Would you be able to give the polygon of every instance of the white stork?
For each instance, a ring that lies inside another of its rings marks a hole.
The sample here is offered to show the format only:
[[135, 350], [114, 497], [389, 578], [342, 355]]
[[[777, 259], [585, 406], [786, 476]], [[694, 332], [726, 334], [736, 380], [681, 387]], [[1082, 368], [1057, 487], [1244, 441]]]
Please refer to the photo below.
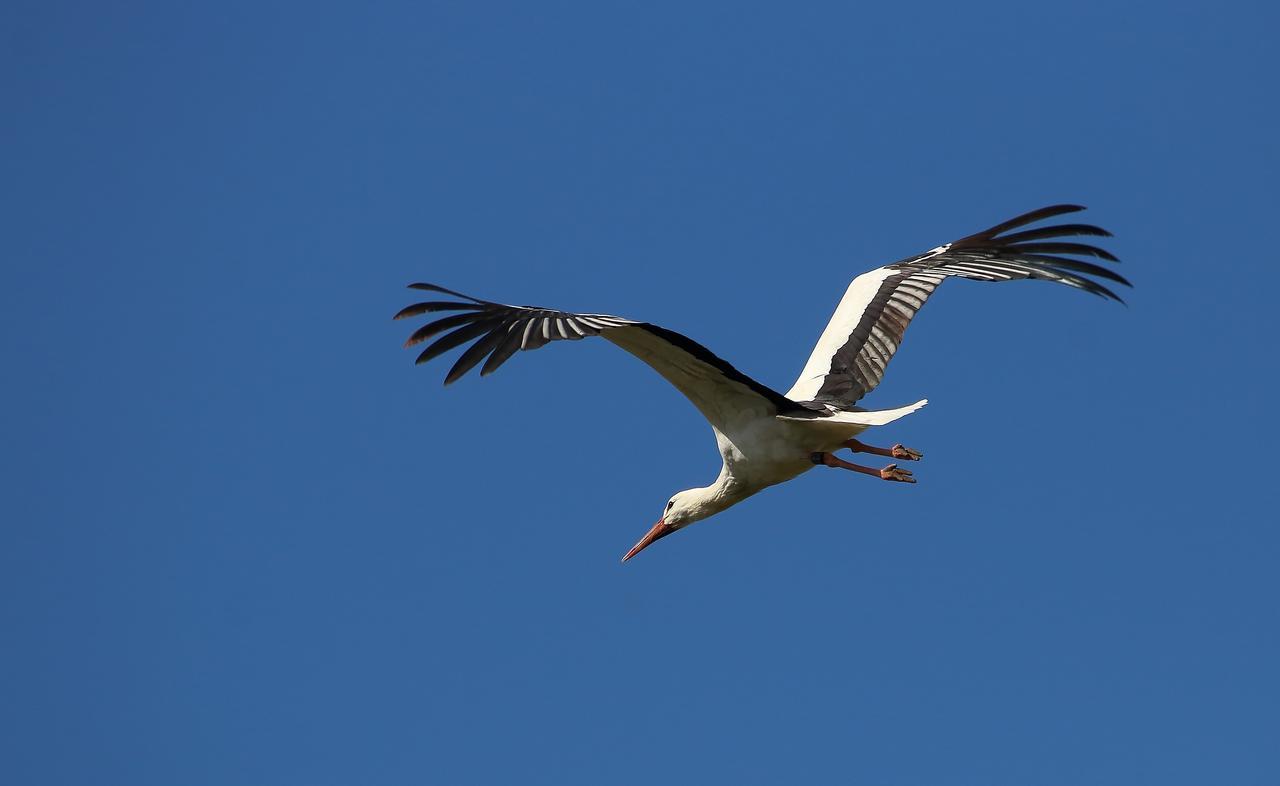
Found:
[[419, 364], [473, 340], [447, 374], [447, 386], [484, 360], [481, 376], [492, 373], [517, 351], [537, 349], [550, 342], [599, 335], [642, 360], [685, 395], [711, 424], [724, 465], [711, 485], [678, 492], [669, 499], [659, 520], [623, 558], [624, 562], [660, 538], [716, 514], [770, 486], [792, 479], [817, 465], [856, 471], [888, 481], [915, 483], [912, 473], [893, 462], [878, 470], [845, 461], [833, 453], [842, 448], [908, 461], [920, 460], [922, 453], [896, 444], [891, 448], [872, 447], [854, 438], [869, 427], [885, 425], [924, 406], [928, 400], [891, 410], [867, 410], [854, 405], [879, 383], [912, 318], [943, 280], [952, 276], [980, 281], [1049, 280], [1120, 302], [1119, 296], [1087, 275], [1129, 286], [1123, 277], [1102, 266], [1060, 255], [1091, 256], [1114, 262], [1117, 258], [1095, 246], [1059, 240], [1068, 236], [1111, 236], [1104, 230], [1088, 224], [1063, 224], [1010, 232], [1023, 225], [1084, 209], [1073, 205], [1056, 205], [1029, 212], [983, 231], [857, 276], [848, 288], [793, 386], [784, 395], [750, 378], [695, 341], [661, 326], [610, 315], [573, 313], [537, 307], [507, 305], [481, 300], [432, 284], [416, 283], [409, 287], [455, 297], [410, 305], [394, 316], [398, 319], [445, 311], [461, 312], [427, 323], [408, 337], [406, 348], [449, 330], [418, 355]]

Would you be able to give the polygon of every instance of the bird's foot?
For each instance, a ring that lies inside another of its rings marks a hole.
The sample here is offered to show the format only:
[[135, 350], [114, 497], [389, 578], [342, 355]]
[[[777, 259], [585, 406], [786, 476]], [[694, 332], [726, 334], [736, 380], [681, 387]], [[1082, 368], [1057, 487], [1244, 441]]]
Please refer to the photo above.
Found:
[[896, 464], [890, 464], [880, 470], [878, 474], [884, 480], [897, 482], [916, 483], [917, 481], [912, 477], [913, 473], [909, 470], [899, 468]]
[[897, 464], [891, 464], [879, 470], [872, 468], [847, 462], [828, 452], [816, 452], [810, 454], [810, 459], [814, 464], [850, 470], [873, 476], [877, 476], [883, 480], [899, 482], [916, 483], [911, 471], [899, 468]]
[[921, 452], [908, 448], [901, 444], [896, 444], [891, 448], [878, 447], [866, 444], [854, 439], [850, 439], [843, 443], [844, 446], [856, 453], [870, 453], [902, 460], [916, 461], [922, 459], [923, 455]]
[[900, 444], [896, 444], [890, 449], [891, 457], [902, 460], [906, 460], [917, 461], [922, 459], [923, 455], [921, 452], [906, 447]]

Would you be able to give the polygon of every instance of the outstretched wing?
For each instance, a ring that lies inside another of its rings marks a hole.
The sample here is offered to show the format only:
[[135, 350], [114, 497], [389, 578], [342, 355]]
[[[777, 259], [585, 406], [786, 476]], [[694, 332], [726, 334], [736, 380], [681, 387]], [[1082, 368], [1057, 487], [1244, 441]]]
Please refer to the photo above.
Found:
[[536, 307], [507, 305], [481, 300], [433, 284], [415, 283], [410, 288], [445, 294], [453, 299], [427, 301], [408, 306], [394, 316], [399, 319], [443, 312], [459, 312], [448, 316], [437, 317], [415, 331], [404, 344], [407, 348], [444, 333], [419, 354], [416, 363], [424, 363], [451, 349], [470, 343], [444, 378], [447, 386], [484, 361], [480, 374], [489, 375], [520, 350], [534, 350], [551, 342], [601, 336], [647, 363], [689, 399], [715, 427], [722, 427], [743, 416], [767, 416], [802, 409], [788, 399], [745, 375], [701, 345], [683, 335], [652, 324], [601, 314], [580, 314]]
[[878, 385], [890, 360], [900, 345], [908, 324], [936, 288], [949, 276], [984, 281], [1035, 279], [1055, 282], [1119, 301], [1117, 294], [1089, 276], [1129, 286], [1129, 282], [1106, 267], [1060, 255], [1090, 256], [1113, 262], [1118, 261], [1109, 252], [1091, 245], [1057, 239], [1072, 236], [1111, 236], [1106, 230], [1087, 224], [1058, 224], [1006, 234], [1013, 229], [1059, 215], [1084, 210], [1078, 205], [1056, 205], [1029, 212], [983, 231], [858, 276], [853, 280], [787, 397], [798, 402], [812, 401], [838, 408], [849, 407]]

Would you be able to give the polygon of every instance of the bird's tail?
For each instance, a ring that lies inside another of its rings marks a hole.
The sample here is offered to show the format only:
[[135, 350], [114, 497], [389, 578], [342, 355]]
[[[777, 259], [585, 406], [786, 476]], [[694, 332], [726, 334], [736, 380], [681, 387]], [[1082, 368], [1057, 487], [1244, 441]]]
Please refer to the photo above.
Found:
[[[881, 426], [892, 422], [920, 409], [929, 402], [926, 398], [912, 404], [899, 408], [887, 410], [853, 410], [836, 413], [826, 417], [819, 418], [817, 422], [832, 423], [845, 423], [866, 426]], [[786, 420], [808, 420], [812, 422], [813, 418], [795, 417], [779, 415], [779, 419]]]

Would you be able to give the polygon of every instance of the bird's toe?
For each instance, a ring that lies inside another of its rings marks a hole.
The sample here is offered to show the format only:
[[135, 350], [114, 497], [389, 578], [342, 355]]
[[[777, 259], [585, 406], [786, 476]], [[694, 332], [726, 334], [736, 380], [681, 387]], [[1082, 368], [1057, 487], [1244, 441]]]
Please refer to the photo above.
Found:
[[896, 444], [891, 448], [892, 457], [902, 460], [906, 460], [917, 461], [923, 458], [922, 452], [906, 447], [900, 444]]
[[916, 483], [912, 471], [900, 468], [895, 464], [890, 464], [879, 471], [880, 477], [885, 480], [890, 481], [897, 482]]

